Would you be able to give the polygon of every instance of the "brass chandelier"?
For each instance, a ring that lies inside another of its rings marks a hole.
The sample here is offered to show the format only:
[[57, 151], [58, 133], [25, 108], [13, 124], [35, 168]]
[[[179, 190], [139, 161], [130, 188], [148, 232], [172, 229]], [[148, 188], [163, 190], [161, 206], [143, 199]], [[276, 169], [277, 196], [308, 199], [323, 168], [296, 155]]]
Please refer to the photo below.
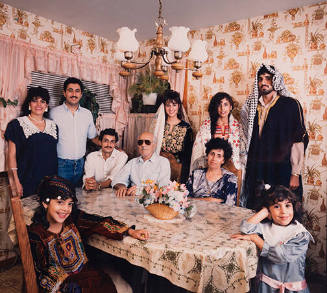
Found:
[[[149, 59], [145, 62], [137, 62], [133, 60], [134, 54], [139, 48], [139, 44], [135, 37], [136, 29], [131, 30], [127, 27], [118, 28], [119, 38], [117, 45], [117, 51], [114, 58], [120, 62], [123, 69], [119, 74], [123, 77], [127, 77], [131, 74], [131, 70], [135, 70], [140, 69], [148, 65], [154, 56], [154, 75], [161, 79], [167, 80], [168, 78], [167, 72], [169, 64], [175, 71], [188, 70], [181, 62], [183, 55], [190, 49], [190, 42], [187, 35], [189, 28], [182, 26], [179, 27], [175, 26], [170, 28], [171, 34], [170, 40], [168, 42], [168, 49], [165, 45], [163, 33], [163, 28], [166, 24], [165, 20], [162, 16], [162, 1], [159, 0], [159, 10], [156, 25], [157, 29], [155, 43], [151, 51]], [[193, 42], [191, 50], [188, 56], [188, 59], [193, 61], [193, 71], [192, 75], [197, 79], [201, 78], [202, 74], [199, 70], [208, 57], [206, 50], [206, 42], [201, 40], [195, 40]], [[171, 54], [175, 60], [169, 61]]]

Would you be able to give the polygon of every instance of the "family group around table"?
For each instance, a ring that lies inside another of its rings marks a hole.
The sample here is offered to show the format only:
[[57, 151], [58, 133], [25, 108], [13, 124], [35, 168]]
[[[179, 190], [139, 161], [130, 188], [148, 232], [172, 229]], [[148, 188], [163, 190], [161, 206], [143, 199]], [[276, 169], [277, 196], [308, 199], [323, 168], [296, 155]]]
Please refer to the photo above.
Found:
[[[130, 160], [124, 151], [117, 148], [118, 134], [114, 129], [103, 129], [98, 137], [91, 112], [78, 104], [85, 88], [80, 80], [72, 77], [65, 81], [63, 89], [65, 102], [49, 111], [49, 92], [42, 87], [30, 88], [21, 109], [21, 116], [11, 121], [6, 128], [5, 137], [8, 142], [8, 166], [13, 175], [17, 194], [24, 197], [38, 193], [40, 205], [33, 218], [33, 223], [29, 228], [30, 241], [40, 288], [47, 292], [74, 292], [82, 288], [96, 292], [116, 292], [115, 286], [109, 277], [89, 264], [81, 239], [95, 233], [120, 241], [126, 234], [143, 241], [149, 239], [149, 232], [144, 229], [137, 230], [111, 218], [87, 214], [77, 209], [76, 186], [82, 186], [87, 190], [98, 190], [109, 187], [114, 189], [117, 197], [136, 195], [137, 187], [147, 180], [152, 178], [160, 186], [166, 186], [171, 179], [185, 184], [192, 198], [234, 206], [237, 201], [237, 177], [222, 166], [231, 160], [235, 167], [244, 171], [240, 202], [241, 206], [255, 209], [256, 213], [241, 224], [241, 234], [231, 235], [233, 239], [253, 241], [260, 251], [256, 288], [257, 292], [273, 292], [277, 289], [285, 288], [291, 292], [309, 292], [304, 277], [306, 251], [312, 237], [300, 222], [302, 197], [301, 171], [304, 160], [304, 153], [308, 142], [301, 105], [286, 89], [281, 73], [272, 66], [262, 64], [257, 71], [253, 91], [244, 104], [240, 113], [240, 122], [235, 119], [231, 113], [234, 107], [233, 98], [227, 93], [219, 92], [211, 98], [208, 111], [210, 118], [203, 122], [193, 143], [191, 126], [185, 119], [179, 93], [167, 89], [157, 113], [155, 133], [145, 132], [138, 137], [137, 144], [140, 156]], [[100, 150], [88, 154], [84, 163], [87, 138], [101, 146]]]

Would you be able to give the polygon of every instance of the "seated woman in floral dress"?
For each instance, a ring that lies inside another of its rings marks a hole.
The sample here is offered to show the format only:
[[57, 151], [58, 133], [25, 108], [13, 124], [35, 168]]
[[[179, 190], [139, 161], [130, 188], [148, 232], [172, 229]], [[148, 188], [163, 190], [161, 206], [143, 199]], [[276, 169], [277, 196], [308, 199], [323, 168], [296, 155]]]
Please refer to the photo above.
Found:
[[232, 147], [227, 141], [220, 138], [215, 138], [206, 143], [206, 155], [208, 164], [208, 168], [197, 169], [192, 172], [186, 184], [186, 186], [189, 192], [189, 196], [194, 198], [222, 203], [229, 205], [236, 205], [237, 189], [237, 178], [233, 173], [228, 171], [221, 167], [224, 163], [230, 159], [232, 155]]
[[178, 92], [171, 90], [167, 90], [164, 94], [162, 104], [157, 113], [158, 117], [157, 121], [155, 134], [157, 141], [157, 151], [160, 155], [169, 159], [171, 167], [171, 180], [176, 180], [182, 183], [185, 183], [189, 175], [189, 169], [193, 143], [192, 140], [192, 130], [189, 123], [185, 122], [182, 107], [180, 96]]

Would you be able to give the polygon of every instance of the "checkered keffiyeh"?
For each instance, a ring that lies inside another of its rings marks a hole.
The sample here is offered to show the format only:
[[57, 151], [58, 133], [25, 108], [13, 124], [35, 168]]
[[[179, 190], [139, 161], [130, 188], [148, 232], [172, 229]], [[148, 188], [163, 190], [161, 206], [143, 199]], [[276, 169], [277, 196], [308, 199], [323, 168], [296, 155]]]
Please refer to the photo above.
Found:
[[291, 93], [287, 90], [284, 81], [282, 74], [278, 70], [274, 69], [271, 65], [267, 65], [262, 63], [257, 72], [256, 75], [252, 93], [249, 96], [245, 102], [240, 113], [240, 119], [242, 131], [241, 139], [246, 152], [248, 152], [251, 140], [252, 134], [255, 115], [259, 98], [258, 81], [258, 73], [261, 68], [265, 67], [273, 76], [272, 82], [274, 90], [281, 96], [292, 97]]

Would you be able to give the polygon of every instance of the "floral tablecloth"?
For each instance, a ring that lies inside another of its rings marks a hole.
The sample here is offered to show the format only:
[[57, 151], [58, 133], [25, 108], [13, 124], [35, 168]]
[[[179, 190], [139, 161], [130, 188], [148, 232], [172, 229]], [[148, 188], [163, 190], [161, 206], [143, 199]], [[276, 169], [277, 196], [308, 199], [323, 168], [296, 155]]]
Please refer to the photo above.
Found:
[[[110, 254], [126, 259], [131, 263], [144, 268], [151, 273], [165, 277], [174, 284], [193, 292], [247, 292], [249, 288], [249, 279], [255, 276], [258, 258], [255, 245], [250, 242], [230, 239], [230, 235], [239, 231], [240, 222], [251, 214], [250, 210], [238, 207], [231, 207], [211, 202], [196, 200], [197, 214], [190, 220], [185, 220], [180, 223], [159, 223], [147, 220], [144, 215], [149, 214], [144, 208], [136, 203], [134, 198], [127, 197], [117, 199], [110, 189], [92, 192], [78, 191], [79, 207], [86, 212], [106, 216], [111, 216], [130, 225], [135, 224], [137, 229], [146, 228], [150, 231], [150, 240], [142, 242], [127, 236], [123, 241], [110, 240], [98, 235], [94, 235], [89, 238], [89, 244]], [[34, 208], [39, 206], [34, 197], [22, 199], [27, 224], [29, 224]]]

